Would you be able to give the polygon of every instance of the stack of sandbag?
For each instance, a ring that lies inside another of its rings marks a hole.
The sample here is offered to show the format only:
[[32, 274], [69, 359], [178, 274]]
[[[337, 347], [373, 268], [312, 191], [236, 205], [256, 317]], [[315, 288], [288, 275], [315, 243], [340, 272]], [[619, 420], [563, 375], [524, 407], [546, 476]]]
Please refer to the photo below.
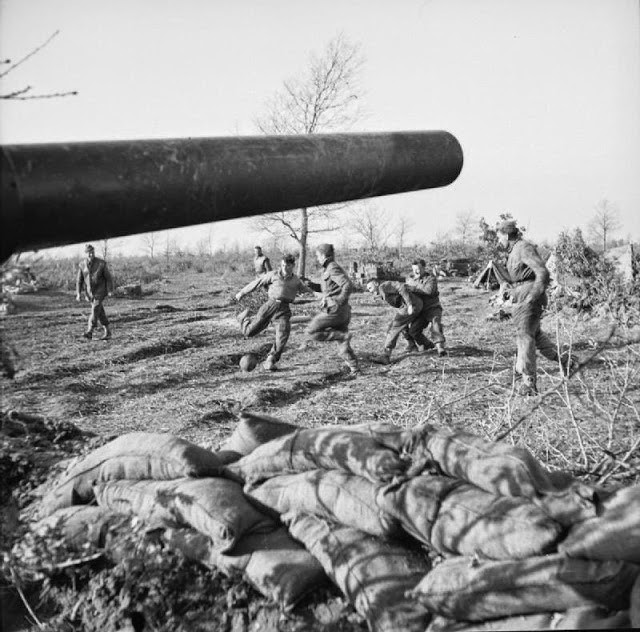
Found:
[[[32, 533], [50, 534], [52, 540], [63, 536], [70, 552], [106, 547], [112, 553], [122, 535], [122, 516], [129, 516], [142, 520], [148, 529], [163, 529], [167, 545], [181, 550], [190, 558], [229, 574], [239, 572], [262, 593], [285, 608], [290, 608], [309, 592], [327, 580], [321, 564], [274, 519], [262, 513], [249, 502], [238, 482], [223, 476], [223, 463], [240, 456], [226, 452], [214, 453], [172, 435], [138, 432], [121, 436], [72, 463], [42, 500], [39, 522], [33, 525]], [[251, 421], [245, 418], [240, 429], [246, 442], [250, 439]]]
[[527, 450], [428, 425], [406, 431], [389, 424], [303, 428], [266, 416], [243, 412], [233, 433], [215, 454], [172, 436], [134, 433], [113, 441], [75, 463], [43, 502], [46, 513], [80, 503], [96, 503], [108, 521], [114, 516], [136, 516], [151, 528], [162, 528], [165, 542], [188, 557], [229, 574], [239, 572], [260, 591], [287, 609], [328, 577], [338, 586], [375, 632], [480, 629], [544, 629], [580, 623], [580, 628], [628, 626], [631, 594], [640, 572], [640, 488], [630, 488], [603, 499], [591, 488], [566, 475], [549, 472]]

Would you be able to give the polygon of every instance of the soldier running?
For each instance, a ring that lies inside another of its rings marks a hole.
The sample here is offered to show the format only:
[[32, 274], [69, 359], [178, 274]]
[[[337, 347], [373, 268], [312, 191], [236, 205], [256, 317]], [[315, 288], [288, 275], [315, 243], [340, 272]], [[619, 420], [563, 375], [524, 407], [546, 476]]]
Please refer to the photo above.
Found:
[[384, 281], [370, 280], [367, 284], [367, 290], [374, 295], [379, 296], [397, 310], [388, 328], [384, 346], [384, 351], [382, 359], [383, 363], [389, 363], [393, 351], [401, 334], [407, 341], [406, 351], [410, 353], [418, 351], [420, 346], [424, 350], [433, 348], [434, 344], [424, 336], [423, 331], [425, 324], [421, 316], [423, 305], [421, 298], [408, 287], [405, 283], [393, 281]]
[[440, 357], [448, 355], [445, 345], [444, 329], [442, 323], [442, 307], [440, 303], [437, 278], [428, 272], [424, 259], [415, 259], [412, 263], [412, 273], [407, 277], [406, 282], [412, 292], [418, 294], [422, 302], [422, 308], [420, 316], [422, 330], [431, 324], [433, 341]]
[[276, 364], [280, 359], [290, 334], [291, 327], [290, 323], [291, 313], [290, 305], [298, 293], [314, 293], [293, 273], [295, 258], [291, 255], [285, 255], [282, 259], [280, 267], [277, 271], [269, 271], [248, 284], [235, 295], [235, 299], [239, 301], [243, 296], [252, 292], [258, 288], [267, 288], [268, 300], [258, 310], [255, 316], [251, 318], [249, 309], [243, 310], [238, 316], [242, 332], [246, 338], [255, 336], [261, 332], [273, 321], [275, 331], [275, 340], [263, 365], [266, 370], [276, 370]]
[[332, 244], [324, 243], [318, 245], [315, 252], [318, 263], [322, 266], [323, 270], [320, 284], [304, 279], [308, 286], [316, 292], [322, 292], [321, 311], [313, 317], [306, 330], [311, 339], [317, 341], [330, 341], [334, 340], [340, 342], [339, 353], [347, 364], [352, 375], [360, 374], [357, 358], [350, 344], [351, 338], [348, 328], [351, 317], [351, 308], [349, 304], [349, 297], [354, 288], [346, 273], [334, 260], [334, 248]]
[[88, 326], [83, 336], [88, 339], [92, 338], [94, 330], [99, 322], [105, 330], [100, 340], [109, 340], [111, 336], [108, 319], [104, 309], [103, 302], [107, 295], [111, 296], [113, 292], [113, 280], [105, 261], [96, 257], [93, 245], [87, 243], [85, 247], [86, 259], [79, 266], [76, 283], [76, 301], [80, 301], [83, 289], [87, 300], [91, 302], [91, 311], [88, 322]]
[[[534, 244], [523, 239], [515, 221], [507, 220], [498, 226], [497, 235], [500, 245], [508, 250], [507, 268], [511, 282], [502, 286], [510, 295], [514, 305], [512, 317], [516, 330], [517, 357], [516, 362], [516, 373], [522, 376], [522, 382], [518, 392], [523, 395], [533, 395], [537, 393], [536, 367], [536, 347], [546, 358], [557, 362], [559, 358], [556, 345], [542, 332], [540, 324], [543, 310], [547, 304], [546, 289], [549, 283], [549, 273]], [[560, 360], [565, 372], [570, 360], [566, 354]]]

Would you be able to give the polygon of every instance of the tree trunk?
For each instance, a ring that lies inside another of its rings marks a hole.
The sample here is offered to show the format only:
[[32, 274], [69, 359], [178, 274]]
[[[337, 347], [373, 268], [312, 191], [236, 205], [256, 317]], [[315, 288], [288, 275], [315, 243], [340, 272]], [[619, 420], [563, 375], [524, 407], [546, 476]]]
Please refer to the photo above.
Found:
[[307, 238], [308, 240], [308, 212], [307, 208], [300, 209], [301, 215], [299, 246], [298, 276], [301, 277], [306, 276]]

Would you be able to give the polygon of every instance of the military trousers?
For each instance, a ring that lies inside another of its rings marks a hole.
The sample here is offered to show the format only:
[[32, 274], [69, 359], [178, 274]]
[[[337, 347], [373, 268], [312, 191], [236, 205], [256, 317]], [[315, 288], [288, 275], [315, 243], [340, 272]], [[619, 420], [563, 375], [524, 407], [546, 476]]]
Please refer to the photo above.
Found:
[[398, 339], [401, 333], [410, 345], [416, 344], [422, 346], [427, 349], [433, 347], [432, 343], [424, 336], [423, 331], [425, 325], [421, 316], [423, 308], [423, 303], [419, 298], [414, 296], [412, 304], [413, 308], [413, 313], [409, 314], [406, 305], [397, 309], [393, 319], [389, 325], [384, 345], [385, 349], [392, 350], [395, 348]]
[[533, 300], [515, 303], [512, 313], [512, 318], [516, 331], [517, 356], [516, 361], [516, 372], [523, 375], [535, 377], [536, 373], [536, 348], [545, 357], [555, 362], [559, 358], [556, 345], [551, 342], [547, 335], [542, 332], [540, 324], [543, 310], [547, 303], [546, 294], [542, 296]]
[[92, 297], [91, 302], [91, 310], [88, 321], [88, 331], [92, 330], [98, 326], [98, 323], [105, 327], [108, 327], [109, 323], [103, 304], [103, 298]]
[[275, 340], [269, 353], [276, 362], [280, 359], [290, 335], [291, 327], [290, 321], [291, 315], [291, 311], [289, 303], [284, 301], [270, 299], [261, 306], [253, 317], [248, 317], [244, 318], [241, 324], [241, 329], [245, 337], [253, 337], [265, 330], [271, 322], [275, 329]]
[[346, 303], [340, 306], [334, 306], [320, 312], [313, 317], [306, 330], [307, 335], [313, 340], [318, 341], [337, 341], [341, 343], [339, 347], [339, 352], [341, 356], [352, 369], [357, 368], [357, 359], [349, 343], [348, 327], [351, 319], [351, 309], [350, 304]]

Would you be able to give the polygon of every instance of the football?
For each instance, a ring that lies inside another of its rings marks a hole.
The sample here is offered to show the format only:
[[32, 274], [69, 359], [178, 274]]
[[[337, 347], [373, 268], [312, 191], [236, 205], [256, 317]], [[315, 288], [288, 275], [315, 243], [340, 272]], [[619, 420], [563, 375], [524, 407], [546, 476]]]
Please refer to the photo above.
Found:
[[255, 369], [258, 363], [258, 359], [253, 353], [249, 353], [244, 355], [240, 358], [239, 364], [240, 368], [243, 372], [250, 372]]

